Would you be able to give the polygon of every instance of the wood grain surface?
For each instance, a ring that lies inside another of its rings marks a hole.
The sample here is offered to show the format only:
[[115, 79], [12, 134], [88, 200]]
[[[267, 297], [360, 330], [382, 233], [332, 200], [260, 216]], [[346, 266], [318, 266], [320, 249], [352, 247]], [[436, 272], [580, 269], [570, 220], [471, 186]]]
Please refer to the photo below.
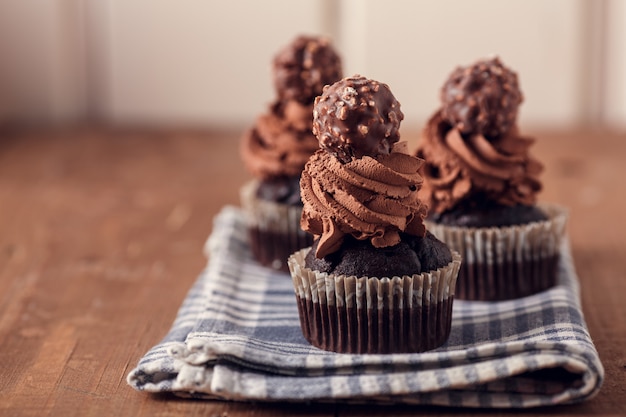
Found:
[[[141, 356], [166, 334], [185, 294], [205, 264], [201, 246], [211, 230], [212, 218], [225, 204], [238, 204], [238, 189], [249, 177], [242, 168], [237, 151], [240, 132], [157, 131], [116, 131], [92, 128], [76, 128], [63, 130], [6, 132], [0, 134], [0, 416], [201, 416], [216, 417], [273, 416], [370, 416], [463, 415], [469, 411], [426, 407], [378, 407], [337, 404], [264, 404], [185, 400], [168, 395], [154, 395], [133, 391], [124, 380]], [[626, 152], [626, 135], [597, 132], [533, 132], [539, 139], [533, 151], [546, 165], [541, 200], [559, 203], [570, 208], [569, 232], [581, 285], [585, 318], [606, 370], [606, 378], [600, 394], [583, 404], [517, 412], [536, 415], [601, 415], [626, 413]], [[478, 413], [496, 415], [513, 413], [479, 409]], [[414, 146], [418, 134], [405, 134]]]

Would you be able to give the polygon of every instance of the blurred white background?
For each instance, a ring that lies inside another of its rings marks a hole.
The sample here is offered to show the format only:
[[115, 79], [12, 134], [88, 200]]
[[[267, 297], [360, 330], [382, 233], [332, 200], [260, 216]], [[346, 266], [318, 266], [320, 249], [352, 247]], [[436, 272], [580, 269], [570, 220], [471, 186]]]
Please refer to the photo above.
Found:
[[456, 65], [468, 65], [479, 58], [497, 54], [518, 73], [525, 98], [520, 117], [522, 125], [540, 128], [626, 127], [626, 1], [622, 0], [319, 0], [177, 0], [0, 0], [0, 124], [53, 124], [97, 121], [109, 124], [166, 127], [237, 127], [250, 124], [274, 97], [270, 68], [273, 55], [299, 33], [330, 35], [343, 58], [345, 75], [357, 73], [388, 83], [401, 103], [407, 129], [422, 126], [438, 104], [439, 87]]

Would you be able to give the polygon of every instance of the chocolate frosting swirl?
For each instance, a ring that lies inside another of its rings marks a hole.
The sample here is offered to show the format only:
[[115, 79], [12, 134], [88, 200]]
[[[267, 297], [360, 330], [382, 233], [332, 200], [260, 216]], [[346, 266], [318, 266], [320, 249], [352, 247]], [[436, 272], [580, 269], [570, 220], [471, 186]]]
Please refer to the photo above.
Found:
[[416, 155], [425, 160], [423, 171], [425, 183], [420, 195], [429, 206], [432, 212], [441, 213], [463, 203], [488, 200], [504, 205], [512, 206], [517, 204], [530, 205], [536, 203], [536, 195], [541, 189], [540, 174], [543, 169], [542, 164], [530, 155], [529, 148], [534, 142], [533, 138], [520, 136], [515, 125], [500, 137], [488, 139], [482, 134], [463, 135], [458, 127], [454, 127], [444, 118], [440, 109], [428, 122]]
[[319, 144], [312, 132], [313, 114], [313, 102], [316, 96], [322, 93], [323, 85], [332, 83], [341, 78], [341, 60], [327, 38], [319, 37], [299, 36], [277, 54], [273, 62], [273, 72], [277, 98], [266, 113], [258, 117], [254, 126], [245, 133], [240, 144], [240, 154], [247, 169], [254, 176], [262, 180], [284, 177], [299, 176], [308, 158], [319, 148]]
[[306, 231], [320, 237], [316, 257], [321, 258], [339, 249], [346, 234], [360, 240], [369, 239], [374, 247], [387, 247], [400, 243], [400, 232], [423, 237], [426, 231], [422, 221], [426, 214], [426, 207], [418, 201], [417, 193], [422, 184], [422, 176], [418, 173], [423, 161], [408, 154], [406, 142], [398, 142], [388, 155], [380, 155], [376, 158], [366, 156], [343, 163], [331, 154], [321, 149], [314, 154], [307, 164], [301, 178], [301, 192], [304, 205], [300, 226]]
[[246, 132], [242, 139], [240, 150], [241, 156], [249, 172], [257, 178], [266, 179], [283, 176], [298, 176], [309, 158], [319, 147], [318, 141], [311, 132], [312, 122], [312, 105], [303, 105], [296, 101], [290, 100], [285, 103], [277, 102], [271, 108], [271, 112], [258, 117], [255, 126]]

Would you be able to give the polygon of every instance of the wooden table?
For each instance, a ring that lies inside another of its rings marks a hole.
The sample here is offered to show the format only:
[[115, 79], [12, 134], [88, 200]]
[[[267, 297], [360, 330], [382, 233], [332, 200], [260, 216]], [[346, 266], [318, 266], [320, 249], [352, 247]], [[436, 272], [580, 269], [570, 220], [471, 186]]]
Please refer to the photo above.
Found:
[[[109, 416], [132, 415], [161, 416], [380, 416], [447, 415], [468, 413], [464, 410], [416, 407], [383, 407], [336, 405], [255, 404], [183, 400], [169, 395], [153, 395], [134, 391], [125, 382], [126, 375], [144, 353], [165, 335], [185, 294], [205, 264], [201, 250], [214, 216], [224, 204], [238, 204], [238, 188], [248, 178], [238, 158], [239, 132], [150, 131], [118, 132], [102, 129], [80, 128], [53, 131], [5, 132], [0, 136], [0, 416]], [[592, 132], [565, 133], [533, 132], [540, 139], [533, 150], [546, 165], [542, 200], [560, 203], [571, 208], [569, 228], [577, 270], [580, 276], [585, 317], [606, 370], [606, 379], [600, 394], [584, 404], [533, 410], [532, 414], [626, 414], [626, 185], [626, 135]], [[418, 134], [405, 134], [413, 146]], [[486, 415], [502, 414], [486, 410]]]

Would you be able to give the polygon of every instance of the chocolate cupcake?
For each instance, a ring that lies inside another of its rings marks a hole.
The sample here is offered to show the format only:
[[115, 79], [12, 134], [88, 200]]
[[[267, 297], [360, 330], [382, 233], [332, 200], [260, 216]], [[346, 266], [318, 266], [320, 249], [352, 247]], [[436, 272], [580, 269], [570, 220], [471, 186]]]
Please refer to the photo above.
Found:
[[241, 156], [248, 170], [256, 178], [242, 188], [241, 201], [248, 218], [250, 243], [254, 257], [263, 265], [288, 272], [286, 260], [290, 254], [313, 243], [311, 236], [300, 229], [299, 223], [302, 209], [299, 184], [300, 175], [307, 160], [320, 146], [312, 133], [313, 103], [325, 85], [331, 84], [341, 78], [341, 60], [327, 38], [300, 36], [278, 53], [273, 60], [274, 83], [277, 97], [269, 107], [269, 111], [258, 118], [254, 126], [244, 134], [240, 148]]
[[302, 228], [316, 237], [313, 246], [294, 253], [288, 260], [294, 284], [303, 335], [312, 345], [327, 350], [346, 353], [383, 353], [420, 352], [436, 348], [447, 340], [450, 330], [455, 284], [461, 257], [426, 231], [423, 222], [426, 212], [417, 195], [423, 181], [418, 171], [423, 161], [409, 154], [406, 142], [400, 142], [398, 129], [403, 116], [399, 105], [387, 85], [359, 76], [352, 76], [327, 87], [315, 103], [313, 129], [322, 147], [308, 160], [300, 182], [303, 203]]
[[516, 73], [504, 66], [498, 58], [479, 61], [469, 67], [460, 67], [453, 71], [441, 90], [441, 107], [429, 120], [424, 130], [416, 155], [426, 161], [423, 168], [424, 182], [420, 195], [429, 207], [429, 214], [426, 221], [428, 229], [452, 248], [460, 252], [464, 260], [459, 276], [456, 295], [459, 299], [493, 301], [522, 297], [542, 291], [555, 285], [560, 243], [563, 237], [567, 215], [561, 207], [546, 204], [536, 205], [537, 194], [542, 188], [539, 176], [544, 166], [528, 152], [535, 139], [520, 135], [516, 122], [519, 106], [523, 100]]

